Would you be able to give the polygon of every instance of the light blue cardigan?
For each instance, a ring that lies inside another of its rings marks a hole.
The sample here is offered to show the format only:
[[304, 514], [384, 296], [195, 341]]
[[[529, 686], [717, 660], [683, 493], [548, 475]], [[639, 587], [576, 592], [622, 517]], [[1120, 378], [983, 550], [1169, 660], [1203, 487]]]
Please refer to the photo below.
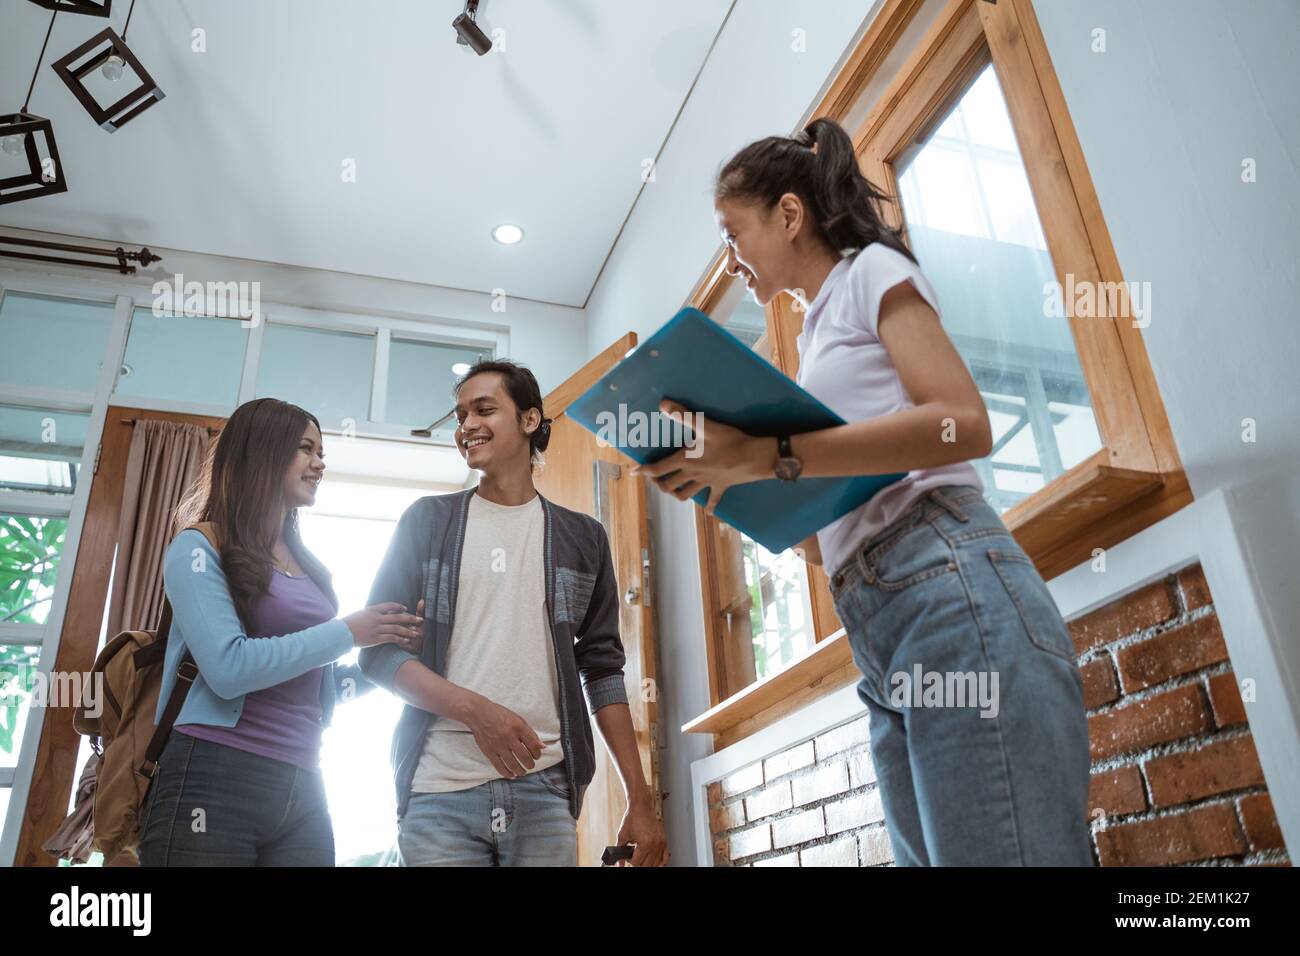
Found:
[[[165, 656], [165, 666], [155, 719], [160, 721], [185, 650], [189, 650], [199, 670], [175, 724], [200, 724], [225, 727], [235, 727], [243, 710], [244, 695], [282, 683], [321, 665], [330, 667], [321, 687], [322, 726], [329, 725], [339, 687], [356, 680], [355, 694], [372, 688], [354, 668], [333, 667], [334, 661], [353, 648], [353, 636], [345, 621], [338, 618], [276, 638], [250, 638], [243, 630], [228, 589], [219, 554], [200, 531], [188, 529], [176, 536], [166, 551], [163, 568], [164, 586], [174, 614]], [[322, 589], [337, 611], [337, 601], [326, 579]]]

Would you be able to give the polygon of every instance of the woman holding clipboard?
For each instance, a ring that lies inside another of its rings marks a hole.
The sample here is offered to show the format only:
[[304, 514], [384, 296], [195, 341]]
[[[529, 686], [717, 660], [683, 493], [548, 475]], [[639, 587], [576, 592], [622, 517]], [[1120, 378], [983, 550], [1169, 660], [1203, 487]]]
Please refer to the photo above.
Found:
[[[841, 416], [847, 424], [788, 437], [755, 437], [713, 420], [703, 423], [699, 458], [679, 452], [636, 470], [682, 501], [709, 487], [710, 513], [728, 486], [755, 480], [908, 473], [858, 508], [826, 526], [800, 546], [828, 572], [834, 602], [862, 677], [857, 690], [869, 713], [870, 743], [897, 865], [1093, 865], [1086, 823], [1090, 754], [1081, 680], [1072, 641], [1043, 579], [989, 504], [972, 461], [989, 454], [992, 442], [987, 410], [970, 374], [941, 325], [937, 297], [904, 242], [879, 215], [885, 197], [861, 175], [849, 135], [837, 123], [821, 118], [793, 137], [769, 137], [746, 146], [721, 169], [715, 189], [715, 212], [728, 249], [728, 274], [741, 277], [759, 305], [788, 290], [805, 309], [797, 383]], [[675, 417], [691, 410], [666, 401], [662, 409]]]

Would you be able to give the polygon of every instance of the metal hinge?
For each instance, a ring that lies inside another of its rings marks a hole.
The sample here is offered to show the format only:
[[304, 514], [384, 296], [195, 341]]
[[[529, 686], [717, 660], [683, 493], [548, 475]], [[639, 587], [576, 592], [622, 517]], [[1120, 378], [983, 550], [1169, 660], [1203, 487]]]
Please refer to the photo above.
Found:
[[100, 458], [102, 453], [102, 442], [101, 440], [97, 447], [96, 453], [92, 470], [92, 476], [97, 474], [100, 462]]
[[652, 600], [650, 566], [649, 552], [648, 548], [641, 548], [642, 582], [642, 606], [648, 608], [652, 606]]

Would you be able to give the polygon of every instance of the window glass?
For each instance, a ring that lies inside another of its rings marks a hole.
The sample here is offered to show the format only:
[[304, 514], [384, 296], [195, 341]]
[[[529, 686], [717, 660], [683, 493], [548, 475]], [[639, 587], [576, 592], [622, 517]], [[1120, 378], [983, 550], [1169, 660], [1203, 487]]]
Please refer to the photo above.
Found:
[[163, 314], [155, 315], [150, 309], [138, 308], [134, 312], [123, 366], [119, 374], [116, 390], [118, 394], [226, 406], [232, 406], [237, 402], [248, 332], [238, 319]]
[[0, 384], [93, 392], [97, 386], [99, 373], [111, 332], [114, 304], [6, 292], [0, 305], [0, 341], [5, 359], [0, 370]]
[[984, 395], [994, 433], [994, 451], [978, 466], [991, 503], [1002, 512], [1100, 449], [1101, 442], [1068, 320], [1049, 307], [1049, 288], [1055, 288], [1056, 276], [994, 68], [987, 66], [929, 138], [903, 156], [898, 165], [899, 193], [911, 247], [938, 296], [946, 328]]
[[455, 405], [454, 385], [462, 373], [455, 370], [458, 366], [468, 366], [483, 358], [492, 358], [493, 349], [486, 347], [481, 348], [405, 339], [391, 338], [385, 417], [385, 422], [422, 427], [447, 413]]
[[257, 397], [274, 397], [299, 405], [315, 415], [325, 429], [342, 429], [349, 418], [355, 426], [369, 419], [375, 344], [375, 335], [312, 329], [271, 323], [264, 331], [256, 392]]
[[0, 768], [12, 769], [16, 767], [24, 731], [30, 708], [31, 692], [36, 680], [36, 671], [39, 655], [39, 646], [0, 644]]
[[67, 530], [67, 519], [6, 513], [0, 513], [0, 623], [25, 623], [44, 624], [48, 615]]
[[[786, 667], [812, 646], [815, 640], [809, 600], [810, 593], [805, 562], [791, 549], [776, 555], [734, 528], [720, 524], [719, 542], [723, 554], [718, 555], [719, 604], [724, 618], [724, 637], [739, 654], [741, 641], [752, 658], [743, 660], [741, 674], [728, 673], [732, 693], [751, 680], [765, 677]], [[766, 310], [757, 304], [742, 283], [733, 280], [717, 306], [713, 318], [767, 361], [776, 364], [767, 331]]]
[[0, 405], [0, 491], [20, 491], [70, 494], [75, 490], [89, 419], [88, 414], [4, 405]]

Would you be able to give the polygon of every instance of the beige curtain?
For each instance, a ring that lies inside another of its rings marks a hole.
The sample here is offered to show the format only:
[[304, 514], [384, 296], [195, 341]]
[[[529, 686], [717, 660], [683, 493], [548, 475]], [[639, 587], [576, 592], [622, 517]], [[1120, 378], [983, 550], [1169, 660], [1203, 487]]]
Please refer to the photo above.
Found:
[[137, 418], [127, 461], [107, 629], [109, 638], [123, 630], [153, 630], [159, 622], [163, 601], [162, 560], [171, 538], [171, 525], [177, 505], [200, 473], [209, 440], [207, 428], [195, 425]]

